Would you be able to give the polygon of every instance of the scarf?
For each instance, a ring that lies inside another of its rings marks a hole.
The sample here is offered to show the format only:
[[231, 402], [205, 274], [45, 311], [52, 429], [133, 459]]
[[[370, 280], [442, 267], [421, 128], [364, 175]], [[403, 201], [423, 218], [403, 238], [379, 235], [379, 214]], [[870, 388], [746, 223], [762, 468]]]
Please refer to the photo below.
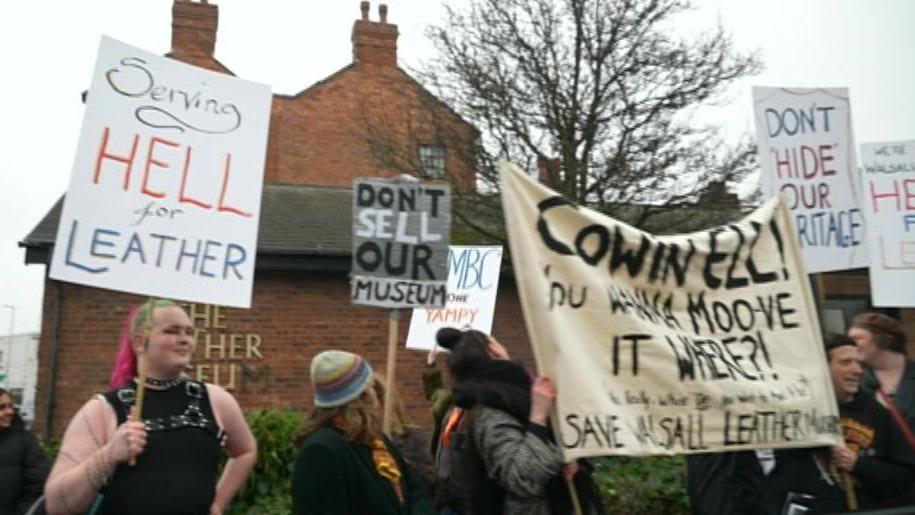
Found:
[[[401, 481], [402, 477], [402, 473], [398, 465], [396, 460], [390, 452], [382, 438], [374, 437], [368, 442], [376, 472], [390, 483], [400, 502], [404, 502], [403, 486]], [[343, 430], [345, 426], [345, 419], [343, 413], [339, 413], [332, 418], [332, 425], [338, 429]]]

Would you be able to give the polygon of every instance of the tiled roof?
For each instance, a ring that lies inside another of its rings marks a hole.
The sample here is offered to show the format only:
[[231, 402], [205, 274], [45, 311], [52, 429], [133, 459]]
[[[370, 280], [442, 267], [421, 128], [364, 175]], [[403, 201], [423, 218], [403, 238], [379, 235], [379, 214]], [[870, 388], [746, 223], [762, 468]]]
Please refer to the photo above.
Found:
[[[258, 244], [258, 254], [350, 256], [352, 243], [352, 194], [350, 188], [324, 186], [265, 183], [263, 189]], [[63, 196], [19, 244], [26, 248], [48, 248], [54, 246], [63, 200]]]

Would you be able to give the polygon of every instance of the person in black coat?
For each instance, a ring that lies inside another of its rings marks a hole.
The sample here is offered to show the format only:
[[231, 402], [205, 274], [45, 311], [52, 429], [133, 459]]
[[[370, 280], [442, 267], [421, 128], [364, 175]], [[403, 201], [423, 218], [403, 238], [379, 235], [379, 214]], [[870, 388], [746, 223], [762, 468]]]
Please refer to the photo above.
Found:
[[[787, 498], [793, 494], [806, 499], [797, 503], [808, 508], [810, 513], [827, 513], [842, 512], [850, 509], [848, 502], [853, 497], [859, 509], [877, 509], [898, 506], [898, 498], [907, 491], [915, 477], [915, 456], [905, 441], [897, 425], [891, 420], [889, 412], [875, 400], [872, 394], [859, 390], [862, 373], [861, 355], [853, 340], [843, 335], [832, 335], [825, 341], [831, 377], [839, 406], [840, 422], [845, 445], [825, 448], [775, 450], [775, 467], [766, 479], [770, 506], [773, 511], [785, 506]], [[848, 481], [853, 485], [854, 496], [844, 492]]]
[[25, 428], [22, 420], [12, 405], [12, 397], [8, 391], [0, 388], [0, 515], [19, 515], [25, 513], [34, 501], [40, 497], [49, 471], [49, 465], [34, 434]]
[[298, 435], [301, 449], [295, 462], [292, 479], [293, 512], [298, 515], [435, 515], [431, 502], [411, 475], [408, 467], [396, 446], [381, 433], [378, 414], [380, 402], [372, 387], [373, 379], [372, 369], [362, 357], [348, 352], [332, 350], [320, 353], [312, 360], [311, 375], [316, 407]]

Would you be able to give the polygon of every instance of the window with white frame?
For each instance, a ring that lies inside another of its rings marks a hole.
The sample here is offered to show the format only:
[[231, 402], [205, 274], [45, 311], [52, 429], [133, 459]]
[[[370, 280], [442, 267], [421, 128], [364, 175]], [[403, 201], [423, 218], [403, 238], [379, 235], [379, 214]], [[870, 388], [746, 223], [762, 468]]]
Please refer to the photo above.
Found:
[[419, 145], [419, 159], [423, 176], [427, 178], [437, 179], [444, 178], [446, 173], [445, 147], [441, 145]]

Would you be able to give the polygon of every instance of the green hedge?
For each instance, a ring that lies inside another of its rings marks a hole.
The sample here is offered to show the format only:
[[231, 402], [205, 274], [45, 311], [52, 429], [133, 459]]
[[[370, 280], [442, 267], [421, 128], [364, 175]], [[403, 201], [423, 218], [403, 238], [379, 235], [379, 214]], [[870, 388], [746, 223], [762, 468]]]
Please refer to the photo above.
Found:
[[664, 513], [669, 515], [690, 514], [689, 505], [685, 487], [686, 481], [685, 458], [679, 457], [655, 457], [639, 458], [619, 457], [592, 459], [595, 466], [594, 478], [609, 513], [635, 515]]
[[[615, 457], [591, 460], [595, 467], [594, 478], [609, 513], [635, 515], [662, 513], [672, 515], [689, 514], [689, 509], [685, 486], [685, 459], [681, 457], [630, 458]], [[299, 450], [292, 441], [305, 416], [302, 412], [266, 409], [248, 412], [245, 416], [258, 444], [258, 460], [254, 470], [246, 483], [236, 496], [226, 515], [281, 515], [291, 513], [291, 498], [290, 483], [294, 461]], [[59, 440], [53, 439], [43, 443], [47, 454], [53, 461], [59, 446]]]
[[254, 470], [248, 480], [235, 498], [226, 515], [245, 515], [282, 514], [291, 513], [291, 497], [290, 482], [295, 458], [298, 450], [293, 441], [296, 433], [303, 421], [305, 415], [299, 412], [264, 409], [246, 413], [246, 418], [258, 444], [258, 459]]

